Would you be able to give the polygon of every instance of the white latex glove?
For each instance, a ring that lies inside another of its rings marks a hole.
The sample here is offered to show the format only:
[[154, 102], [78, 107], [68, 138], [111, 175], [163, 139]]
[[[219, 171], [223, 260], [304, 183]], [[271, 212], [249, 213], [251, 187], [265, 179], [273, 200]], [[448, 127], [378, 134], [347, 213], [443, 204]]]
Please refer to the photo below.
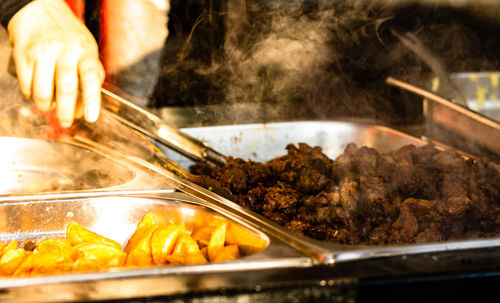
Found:
[[[97, 44], [93, 36], [83, 23], [77, 18], [63, 0], [35, 0], [18, 11], [11, 19], [8, 25], [9, 38], [13, 46], [13, 54], [20, 88], [25, 97], [33, 99], [38, 109], [45, 112], [50, 111], [55, 104], [57, 117], [62, 127], [70, 127], [76, 117], [81, 116], [81, 109], [76, 109], [82, 105], [85, 118], [89, 122], [97, 121], [99, 115], [101, 102], [100, 89], [105, 76], [103, 67], [99, 59], [99, 52]], [[80, 90], [83, 104], [76, 105]], [[53, 103], [55, 91], [55, 103]]]

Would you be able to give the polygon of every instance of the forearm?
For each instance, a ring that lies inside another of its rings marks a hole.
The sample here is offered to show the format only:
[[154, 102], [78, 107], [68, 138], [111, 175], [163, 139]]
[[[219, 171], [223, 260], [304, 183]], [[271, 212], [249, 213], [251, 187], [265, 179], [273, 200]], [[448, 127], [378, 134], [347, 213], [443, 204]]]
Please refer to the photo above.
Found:
[[0, 22], [6, 29], [10, 20], [14, 14], [31, 1], [32, 0], [0, 0]]

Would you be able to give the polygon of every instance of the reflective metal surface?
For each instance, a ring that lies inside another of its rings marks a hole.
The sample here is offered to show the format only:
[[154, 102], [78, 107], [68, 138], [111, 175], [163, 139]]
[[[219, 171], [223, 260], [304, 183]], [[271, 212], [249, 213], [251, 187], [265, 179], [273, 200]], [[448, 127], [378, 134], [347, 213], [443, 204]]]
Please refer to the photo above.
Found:
[[[60, 225], [66, 220], [80, 216], [88, 217], [87, 226], [94, 226], [105, 235], [122, 242], [124, 236], [120, 233], [115, 236], [115, 231], [131, 229], [132, 222], [149, 209], [157, 207], [161, 208], [181, 205], [179, 209], [197, 209], [201, 206], [241, 225], [270, 240], [268, 248], [259, 253], [242, 259], [224, 263], [199, 266], [165, 267], [97, 273], [0, 280], [0, 299], [18, 302], [27, 301], [55, 301], [115, 299], [180, 294], [221, 289], [250, 289], [261, 286], [291, 283], [297, 284], [304, 280], [322, 282], [316, 280], [342, 277], [343, 281], [354, 281], [363, 276], [372, 277], [382, 274], [403, 274], [441, 270], [455, 270], [463, 266], [464, 260], [474, 260], [469, 267], [484, 266], [484, 260], [491, 260], [500, 248], [500, 239], [488, 239], [380, 247], [339, 245], [317, 241], [295, 234], [256, 214], [161, 167], [142, 158], [122, 153], [94, 143], [83, 140], [90, 150], [105, 154], [119, 163], [132, 163], [142, 171], [164, 177], [172, 187], [186, 193], [174, 193], [151, 190], [138, 191], [81, 192], [44, 195], [0, 197], [0, 208], [15, 207], [32, 212], [24, 225], [16, 210], [9, 210], [13, 215], [3, 215], [13, 222], [0, 237], [7, 239], [17, 237], [36, 237], [60, 234]], [[323, 147], [326, 154], [333, 158], [340, 154], [347, 143], [351, 142], [376, 148], [381, 152], [393, 150], [406, 144], [423, 145], [425, 141], [383, 126], [356, 123], [327, 121], [294, 122], [187, 128], [182, 130], [195, 137], [205, 140], [207, 144], [228, 155], [265, 161], [285, 153], [285, 144], [302, 142]], [[186, 167], [190, 166], [190, 161], [170, 151], [172, 158]], [[58, 223], [40, 224], [43, 216]], [[15, 233], [18, 229], [23, 231], [20, 236]]]
[[[260, 161], [265, 161], [281, 155], [285, 154], [285, 146], [289, 143], [305, 142], [311, 145], [321, 146], [326, 155], [333, 158], [342, 153], [346, 144], [350, 142], [375, 148], [381, 152], [386, 152], [397, 149], [407, 144], [420, 146], [426, 143], [423, 139], [416, 138], [390, 128], [382, 126], [343, 122], [319, 121], [305, 121], [301, 122], [273, 123], [187, 128], [182, 130], [196, 137], [205, 140], [207, 144], [228, 155]], [[452, 241], [435, 243], [377, 247], [363, 246], [351, 246], [321, 242], [300, 236], [285, 235], [291, 239], [288, 243], [321, 263], [335, 263], [375, 258], [401, 256], [416, 254], [460, 251], [470, 249], [486, 249], [500, 246], [500, 238], [463, 241]], [[181, 180], [174, 180], [173, 185], [183, 191], [208, 201], [227, 205], [235, 209], [239, 212], [251, 213], [232, 203], [223, 198], [191, 185]], [[186, 167], [190, 165], [189, 161], [171, 155], [173, 159]], [[265, 218], [255, 216], [265, 224], [269, 224]], [[435, 142], [438, 147], [448, 148]]]
[[189, 158], [200, 161], [207, 161], [217, 165], [225, 163], [225, 156], [198, 140], [172, 127], [160, 118], [117, 95], [103, 88], [101, 90], [103, 98], [103, 106], [113, 118], [157, 143], [172, 149]]
[[[469, 73], [454, 73], [450, 75], [451, 79], [460, 90], [467, 102], [467, 107], [492, 119], [500, 122], [500, 73], [496, 72], [471, 72]], [[431, 78], [433, 79], [428, 79], [424, 85], [428, 90], [447, 97], [449, 96], [443, 92], [443, 86], [437, 78]]]
[[[210, 290], [216, 287], [240, 287], [254, 281], [257, 277], [247, 279], [246, 284], [241, 284], [245, 279], [242, 273], [250, 270], [263, 272], [258, 276], [263, 282], [271, 276], [274, 271], [310, 267], [311, 261], [276, 239], [259, 231], [240, 218], [240, 222], [250, 232], [269, 243], [267, 248], [260, 252], [240, 259], [226, 262], [200, 265], [151, 267], [139, 269], [126, 269], [95, 273], [54, 275], [50, 276], [19, 278], [0, 278], [0, 301], [21, 302], [27, 301], [48, 302], [75, 300], [94, 300], [143, 297], [155, 295], [177, 294], [192, 291]], [[153, 212], [167, 218], [172, 223], [185, 224], [187, 231], [201, 220], [210, 220], [222, 216], [210, 209], [210, 205], [180, 193], [144, 192], [116, 192], [102, 195], [93, 194], [86, 197], [81, 193], [77, 196], [37, 195], [14, 199], [0, 196], [0, 214], [4, 219], [0, 224], [0, 240], [9, 240], [37, 239], [45, 237], [63, 236], [65, 223], [75, 221], [100, 234], [121, 243], [125, 243], [136, 227], [142, 216], [149, 212]]]
[[497, 154], [500, 149], [500, 124], [499, 122], [480, 113], [473, 111], [466, 107], [454, 103], [436, 94], [408, 83], [389, 77], [386, 82], [411, 92], [415, 93], [424, 98], [424, 113], [426, 117], [430, 133], [436, 125], [450, 130], [465, 138], [483, 146], [493, 152]]
[[20, 138], [0, 137], [0, 144], [2, 148], [0, 152], [0, 195], [7, 195], [34, 194], [46, 192], [54, 192], [83, 190], [87, 191], [128, 189], [165, 188], [155, 177], [128, 163], [120, 162], [94, 150], [77, 145], [52, 141]]
[[[313, 146], [321, 146], [325, 154], [333, 158], [342, 153], [346, 145], [351, 142], [375, 148], [381, 152], [386, 152], [400, 147], [406, 144], [422, 145], [424, 142], [414, 137], [384, 126], [337, 121], [298, 121], [296, 122], [287, 122], [229, 125], [183, 128], [182, 131], [202, 140], [208, 145], [213, 147], [224, 154], [245, 159], [251, 159], [257, 161], [265, 161], [286, 154], [286, 144], [303, 142]], [[186, 168], [193, 163], [189, 160], [167, 150], [161, 149], [173, 160]]]

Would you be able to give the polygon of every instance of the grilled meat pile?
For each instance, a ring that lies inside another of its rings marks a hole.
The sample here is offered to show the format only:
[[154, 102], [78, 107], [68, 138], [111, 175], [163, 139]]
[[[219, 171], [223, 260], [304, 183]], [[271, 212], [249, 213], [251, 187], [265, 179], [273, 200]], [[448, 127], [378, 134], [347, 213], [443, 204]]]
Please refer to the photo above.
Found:
[[225, 166], [218, 168], [196, 165], [190, 168], [194, 173], [215, 179], [232, 191], [236, 203], [255, 211], [293, 231], [315, 239], [346, 244], [367, 244], [372, 245], [401, 244], [484, 237], [500, 234], [500, 176], [496, 169], [483, 160], [466, 159], [453, 151], [441, 151], [430, 145], [419, 147], [408, 145], [392, 152], [381, 154], [375, 149], [348, 144], [342, 154], [333, 160], [326, 156], [320, 147], [314, 147], [301, 143], [297, 145], [289, 144], [286, 148], [288, 153], [264, 163], [230, 157]]

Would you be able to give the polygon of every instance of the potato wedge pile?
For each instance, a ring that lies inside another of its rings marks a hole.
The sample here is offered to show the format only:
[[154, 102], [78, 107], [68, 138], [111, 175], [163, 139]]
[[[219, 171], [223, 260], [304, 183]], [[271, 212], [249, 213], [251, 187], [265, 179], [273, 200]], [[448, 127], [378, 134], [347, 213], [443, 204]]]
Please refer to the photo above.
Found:
[[76, 222], [71, 222], [66, 225], [66, 239], [58, 238], [47, 238], [39, 241], [33, 251], [20, 248], [16, 240], [6, 243], [0, 241], [0, 275], [19, 277], [77, 272], [91, 272], [100, 271], [123, 267], [141, 267], [148, 266], [202, 264], [210, 262], [221, 262], [236, 259], [264, 248], [266, 244], [264, 240], [254, 236], [243, 228], [222, 220], [215, 221], [200, 226], [196, 226], [189, 233], [184, 225], [166, 223], [165, 218], [148, 212], [142, 219], [133, 234], [122, 249], [121, 244], [91, 231]]

